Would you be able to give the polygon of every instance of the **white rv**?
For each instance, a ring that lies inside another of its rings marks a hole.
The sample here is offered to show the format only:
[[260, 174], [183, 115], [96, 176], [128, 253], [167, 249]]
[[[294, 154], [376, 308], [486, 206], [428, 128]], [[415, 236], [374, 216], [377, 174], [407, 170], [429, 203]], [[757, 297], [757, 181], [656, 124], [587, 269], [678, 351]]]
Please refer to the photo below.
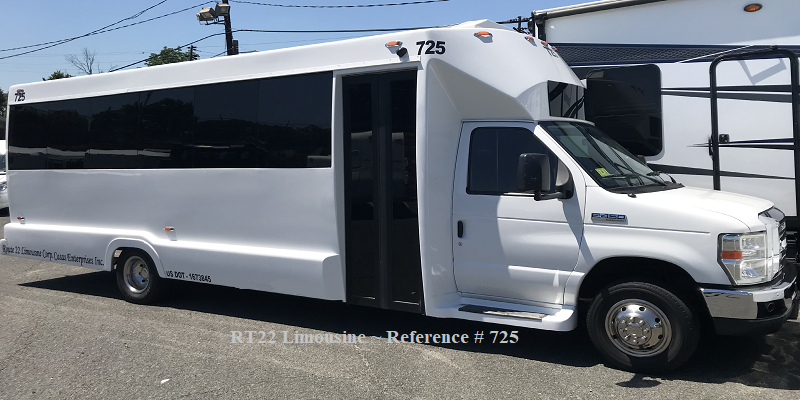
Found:
[[662, 178], [591, 123], [568, 116], [585, 89], [554, 48], [541, 41], [485, 20], [443, 28], [412, 31], [317, 45], [14, 86], [25, 98], [9, 105], [9, 172], [11, 221], [1, 242], [4, 254], [113, 271], [125, 299], [139, 304], [155, 301], [170, 278], [297, 295], [361, 305], [539, 329], [566, 331], [577, 328], [579, 315], [585, 315], [592, 340], [610, 363], [620, 368], [653, 371], [677, 368], [693, 354], [703, 325], [723, 334], [772, 333], [797, 312], [796, 270], [785, 265], [785, 218], [770, 200], [684, 186]]
[[797, 216], [799, 181], [794, 180], [800, 167], [800, 156], [795, 143], [800, 140], [800, 104], [797, 57], [800, 52], [800, 33], [795, 20], [800, 13], [800, 2], [792, 0], [606, 0], [534, 12], [530, 26], [539, 38], [552, 44], [588, 87], [584, 111], [587, 118], [636, 155], [644, 155], [652, 169], [668, 173], [686, 185], [724, 190], [769, 199], [787, 214], [791, 258], [795, 258], [794, 235], [800, 227]]

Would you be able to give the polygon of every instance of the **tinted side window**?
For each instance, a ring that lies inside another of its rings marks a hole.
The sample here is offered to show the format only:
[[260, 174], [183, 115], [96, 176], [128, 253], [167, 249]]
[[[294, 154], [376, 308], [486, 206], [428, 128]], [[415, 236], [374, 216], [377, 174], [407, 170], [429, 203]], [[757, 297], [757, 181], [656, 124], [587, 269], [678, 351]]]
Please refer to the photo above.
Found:
[[88, 146], [83, 167], [93, 169], [112, 169], [137, 168], [137, 146], [139, 107], [139, 93], [134, 93], [123, 94], [93, 98], [92, 108], [93, 112], [90, 125]]
[[257, 168], [256, 139], [256, 130], [257, 126], [259, 85], [258, 81], [243, 81], [219, 84], [198, 86], [195, 91], [194, 111], [196, 120], [194, 138], [194, 168]]
[[139, 168], [192, 168], [192, 139], [194, 114], [193, 103], [195, 87], [140, 92], [141, 112], [138, 152], [139, 158]]
[[49, 102], [49, 122], [47, 132], [47, 145], [46, 156], [48, 169], [79, 169], [84, 168], [84, 159], [89, 140], [89, 124], [93, 113], [91, 105], [93, 99], [88, 98]]
[[550, 113], [551, 116], [581, 119], [585, 119], [584, 101], [585, 99], [584, 95], [585, 91], [583, 87], [578, 86], [561, 82], [548, 81], [548, 97]]
[[586, 119], [595, 123], [597, 127], [634, 154], [650, 156], [659, 154], [663, 147], [661, 90], [660, 69], [654, 65], [641, 65], [639, 66], [596, 69], [587, 74]]
[[259, 167], [282, 168], [330, 167], [331, 145], [332, 73], [313, 74], [265, 79], [260, 81], [258, 120], [258, 135]]
[[551, 176], [551, 182], [555, 182], [555, 177], [558, 165], [556, 156], [528, 130], [523, 128], [513, 128], [499, 127], [495, 128], [477, 128], [471, 134], [467, 192], [473, 194], [498, 194], [518, 192], [517, 187], [517, 171], [520, 154], [527, 153], [547, 154], [550, 160]]
[[27, 105], [14, 105], [10, 106], [8, 144], [9, 148], [8, 163], [8, 169], [15, 170], [45, 169], [46, 165], [45, 155], [47, 144], [48, 114], [47, 103], [35, 103]]

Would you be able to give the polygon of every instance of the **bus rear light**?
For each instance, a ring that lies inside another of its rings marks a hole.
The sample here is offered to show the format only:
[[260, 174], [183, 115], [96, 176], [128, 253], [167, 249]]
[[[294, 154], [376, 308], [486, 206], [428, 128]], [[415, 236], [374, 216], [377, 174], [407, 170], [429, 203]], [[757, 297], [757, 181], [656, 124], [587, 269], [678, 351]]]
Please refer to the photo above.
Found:
[[475, 34], [476, 37], [491, 37], [492, 35], [490, 32], [486, 31], [480, 31]]

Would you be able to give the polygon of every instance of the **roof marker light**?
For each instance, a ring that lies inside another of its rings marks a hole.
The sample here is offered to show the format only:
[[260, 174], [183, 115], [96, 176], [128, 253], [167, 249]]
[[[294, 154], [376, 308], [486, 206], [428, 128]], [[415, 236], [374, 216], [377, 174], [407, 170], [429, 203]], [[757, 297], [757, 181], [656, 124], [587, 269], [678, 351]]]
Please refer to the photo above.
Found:
[[534, 41], [535, 39], [534, 37], [530, 36], [525, 36], [525, 39], [529, 41]]
[[391, 41], [387, 43], [386, 44], [385, 46], [388, 48], [389, 47], [395, 47], [403, 45], [401, 41]]
[[744, 11], [749, 12], [755, 12], [761, 10], [763, 6], [762, 5], [762, 4], [757, 3], [753, 3], [744, 7]]
[[170, 232], [175, 231], [175, 228], [171, 226], [166, 226], [164, 229], [165, 231]]
[[476, 35], [474, 36], [479, 37], [491, 37], [492, 35], [490, 32], [486, 31], [480, 31], [474, 34]]

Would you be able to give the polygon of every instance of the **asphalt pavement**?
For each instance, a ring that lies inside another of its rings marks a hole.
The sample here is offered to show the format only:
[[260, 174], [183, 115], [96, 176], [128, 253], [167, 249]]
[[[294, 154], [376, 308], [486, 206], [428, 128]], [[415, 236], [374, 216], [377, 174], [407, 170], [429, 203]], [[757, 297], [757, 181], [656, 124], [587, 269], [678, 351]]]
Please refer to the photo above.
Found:
[[[493, 331], [510, 331], [516, 328], [366, 308], [326, 301], [185, 282], [173, 284], [170, 295], [156, 306], [139, 306], [122, 301], [111, 273], [0, 255], [0, 399], [82, 398], [306, 398], [345, 399], [559, 398], [755, 399], [800, 399], [800, 323], [788, 322], [780, 332], [764, 337], [745, 338], [705, 336], [695, 357], [679, 371], [664, 375], [633, 374], [606, 367], [583, 331], [561, 333], [521, 329], [518, 343], [491, 343]], [[469, 335], [470, 344], [387, 344], [387, 331]], [[295, 339], [294, 333], [319, 338], [336, 334], [364, 334], [363, 343], [284, 343], [284, 330], [288, 341]], [[232, 343], [232, 331], [242, 331], [242, 343]], [[483, 343], [473, 343], [477, 332], [485, 334]], [[0, 224], [8, 223], [8, 217], [0, 217]], [[255, 331], [249, 344], [247, 331]]]

